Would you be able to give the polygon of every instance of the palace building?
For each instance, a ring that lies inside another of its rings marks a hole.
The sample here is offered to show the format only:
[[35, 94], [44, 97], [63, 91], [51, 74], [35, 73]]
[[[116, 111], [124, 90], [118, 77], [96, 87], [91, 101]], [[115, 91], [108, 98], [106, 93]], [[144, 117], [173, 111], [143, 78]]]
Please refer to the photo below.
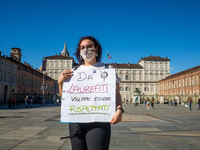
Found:
[[200, 75], [200, 65], [195, 67], [194, 67], [177, 73], [167, 77], [166, 78], [159, 81], [158, 82], [158, 94], [164, 97], [166, 98], [164, 99], [169, 99], [177, 97], [179, 99], [183, 102], [183, 101], [186, 102], [189, 95], [191, 95], [193, 99], [193, 101], [197, 101], [197, 100], [199, 97], [200, 85], [199, 81]]
[[120, 90], [121, 96], [123, 101], [127, 102], [133, 101], [135, 98], [134, 94], [135, 95], [140, 95], [144, 96], [142, 98], [150, 97], [154, 97], [156, 100], [156, 95], [158, 95], [158, 81], [170, 75], [170, 59], [157, 56], [151, 56], [147, 57], [142, 57], [137, 64], [129, 64], [131, 63], [125, 64], [120, 64], [114, 63], [116, 64], [109, 64], [116, 68], [116, 70], [117, 74], [121, 80], [120, 85]]
[[53, 96], [55, 89], [55, 80], [52, 78], [44, 74], [39, 70], [37, 68], [35, 69], [27, 63], [26, 62], [22, 63], [21, 62], [21, 58], [22, 54], [21, 53], [21, 49], [15, 47], [11, 49], [10, 57], [3, 55], [2, 57], [0, 51], [0, 100], [5, 103], [8, 102], [8, 99], [13, 96], [16, 98], [16, 102], [20, 100], [24, 100], [26, 95], [30, 95], [35, 98], [36, 100], [37, 96], [42, 96], [43, 94], [43, 90], [41, 89], [41, 85], [45, 84], [46, 88], [44, 91], [44, 95], [45, 99], [51, 99]]
[[44, 57], [44, 58], [46, 61], [46, 69], [45, 73], [49, 76], [53, 78], [54, 80], [58, 80], [60, 73], [65, 70], [69, 70], [73, 68], [75, 62], [72, 56], [71, 58], [67, 49], [66, 42], [65, 42], [63, 50], [60, 54], [61, 55], [56, 55]]

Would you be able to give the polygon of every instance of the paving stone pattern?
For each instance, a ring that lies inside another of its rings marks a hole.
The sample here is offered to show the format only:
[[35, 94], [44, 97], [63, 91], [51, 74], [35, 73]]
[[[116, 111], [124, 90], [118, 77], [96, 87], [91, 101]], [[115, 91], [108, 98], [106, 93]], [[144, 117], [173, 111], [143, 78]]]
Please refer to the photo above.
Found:
[[[191, 150], [200, 149], [200, 111], [197, 110], [198, 105], [192, 105], [192, 111], [189, 111], [184, 105], [178, 105], [178, 107], [169, 107], [165, 104], [156, 104], [154, 109], [147, 110], [146, 105], [139, 105], [139, 107], [135, 107], [131, 104], [123, 104], [124, 109], [125, 111], [122, 122], [116, 125], [112, 125], [112, 132], [110, 146], [110, 150], [139, 150], [137, 149], [146, 150]], [[60, 106], [56, 106], [55, 104], [50, 104], [43, 106], [35, 103], [32, 108], [26, 109], [21, 106], [14, 109], [8, 109], [6, 105], [0, 105], [0, 150], [71, 150], [70, 139], [64, 139], [60, 140], [60, 137], [69, 135], [68, 130], [68, 124], [60, 123], [59, 118], [60, 110]]]

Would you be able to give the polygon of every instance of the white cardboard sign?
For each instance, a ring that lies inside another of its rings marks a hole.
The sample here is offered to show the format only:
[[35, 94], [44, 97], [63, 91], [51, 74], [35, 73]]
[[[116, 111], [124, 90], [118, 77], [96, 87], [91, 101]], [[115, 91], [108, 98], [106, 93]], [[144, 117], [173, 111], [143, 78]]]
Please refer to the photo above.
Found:
[[86, 70], [74, 71], [73, 77], [67, 80], [63, 83], [62, 99], [61, 110], [61, 123], [72, 123], [77, 122], [81, 123], [86, 122], [109, 122], [112, 118], [115, 112], [116, 106], [116, 76], [115, 69], [98, 69], [96, 70]]

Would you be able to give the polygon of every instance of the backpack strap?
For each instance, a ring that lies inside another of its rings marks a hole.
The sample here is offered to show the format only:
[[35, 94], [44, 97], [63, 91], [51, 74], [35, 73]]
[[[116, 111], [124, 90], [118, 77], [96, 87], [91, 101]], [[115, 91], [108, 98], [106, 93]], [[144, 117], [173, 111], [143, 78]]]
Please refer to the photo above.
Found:
[[109, 64], [105, 64], [105, 68], [109, 68]]

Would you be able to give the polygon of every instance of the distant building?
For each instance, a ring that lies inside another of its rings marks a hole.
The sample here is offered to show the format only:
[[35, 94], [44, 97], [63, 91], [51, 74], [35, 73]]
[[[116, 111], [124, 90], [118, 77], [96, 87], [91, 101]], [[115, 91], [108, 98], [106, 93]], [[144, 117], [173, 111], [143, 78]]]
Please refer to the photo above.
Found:
[[10, 58], [11, 56], [13, 59], [18, 61], [21, 62], [21, 56], [22, 58], [21, 49], [16, 47], [15, 48], [11, 48]]
[[[43, 95], [43, 92], [40, 86], [43, 85], [43, 74], [40, 70], [36, 69], [35, 69], [27, 63], [26, 62], [22, 63], [21, 62], [21, 58], [22, 54], [21, 53], [21, 49], [17, 48], [12, 48], [11, 51], [10, 55], [11, 57], [6, 56], [1, 56], [1, 51], [0, 54], [0, 99], [4, 100], [3, 101], [3, 102], [7, 102], [9, 98], [9, 97], [14, 96], [17, 100], [24, 99], [26, 95], [30, 95], [35, 96], [35, 100], [37, 95], [41, 95], [39, 96]], [[52, 98], [55, 90], [55, 80], [52, 78], [46, 75], [44, 75], [44, 84], [48, 87], [45, 91], [44, 89], [45, 98], [49, 98], [48, 99]]]
[[167, 77], [166, 78], [159, 81], [158, 82], [158, 94], [162, 96], [167, 99], [172, 99], [176, 97], [182, 101], [186, 101], [189, 95], [192, 95], [193, 101], [197, 101], [197, 100], [199, 97], [200, 85], [199, 81], [200, 75], [200, 65], [195, 67], [194, 67], [177, 73]]
[[2, 102], [6, 103], [10, 97], [11, 97], [13, 93], [17, 92], [17, 72], [18, 64], [15, 62], [9, 59], [7, 59], [9, 58], [4, 56], [6, 55], [1, 56], [1, 50], [0, 53], [0, 100], [2, 100]]
[[67, 49], [66, 42], [64, 45], [63, 51], [59, 54], [61, 55], [56, 55], [44, 57], [44, 58], [46, 61], [46, 69], [45, 73], [49, 76], [53, 78], [54, 80], [58, 80], [60, 73], [65, 70], [69, 70], [73, 67], [75, 62], [73, 57], [70, 57], [69, 53]]
[[147, 97], [151, 96], [156, 98], [156, 95], [158, 95], [158, 81], [170, 75], [170, 59], [156, 56], [151, 56], [147, 57], [141, 58], [137, 64], [120, 64], [114, 63], [116, 64], [109, 64], [111, 65], [115, 68], [118, 75], [121, 80], [120, 85], [120, 90], [121, 96], [123, 101], [129, 101], [134, 100], [134, 95], [138, 95], [139, 94], [144, 96], [142, 97]]

